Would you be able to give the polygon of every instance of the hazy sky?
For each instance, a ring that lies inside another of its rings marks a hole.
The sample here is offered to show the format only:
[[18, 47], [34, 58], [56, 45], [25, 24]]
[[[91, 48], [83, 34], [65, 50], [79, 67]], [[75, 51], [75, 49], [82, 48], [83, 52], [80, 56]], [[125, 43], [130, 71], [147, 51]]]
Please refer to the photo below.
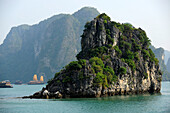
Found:
[[35, 24], [41, 21], [54, 15], [56, 15], [62, 13], [68, 13], [72, 14], [73, 13], [79, 9], [85, 6], [89, 6], [97, 8], [100, 13], [104, 12], [110, 16], [112, 20], [123, 23], [125, 22], [129, 22], [130, 23], [136, 27], [140, 27], [145, 30], [148, 36], [151, 40], [153, 45], [157, 47], [162, 47], [170, 51], [170, 0], [0, 0], [0, 44], [1, 44], [8, 33], [10, 31], [11, 27], [16, 26], [23, 24], [28, 24], [30, 25]]

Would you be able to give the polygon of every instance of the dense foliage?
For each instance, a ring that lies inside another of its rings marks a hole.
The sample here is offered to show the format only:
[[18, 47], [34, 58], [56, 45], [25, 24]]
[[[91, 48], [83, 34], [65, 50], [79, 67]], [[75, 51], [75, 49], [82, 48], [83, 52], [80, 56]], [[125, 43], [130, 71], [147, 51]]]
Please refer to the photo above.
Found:
[[127, 73], [127, 69], [124, 67], [120, 67], [119, 69], [119, 73], [122, 74], [126, 74]]
[[89, 61], [92, 66], [93, 71], [94, 69], [93, 73], [97, 75], [96, 76], [94, 80], [94, 83], [92, 84], [100, 86], [101, 85], [104, 87], [108, 87], [108, 84], [112, 84], [112, 82], [116, 82], [117, 80], [117, 76], [116, 76], [114, 71], [113, 68], [112, 68], [108, 66], [104, 67], [104, 65], [102, 59], [97, 57], [92, 57]]
[[102, 18], [104, 20], [110, 21], [111, 20], [109, 16], [104, 13], [103, 13], [99, 15], [95, 18]]
[[105, 53], [107, 53], [108, 47], [110, 48], [110, 46], [107, 47], [105, 46], [101, 46], [103, 47], [97, 47], [89, 50], [85, 53], [82, 52], [84, 51], [79, 52], [79, 55], [78, 53], [76, 57], [78, 58], [76, 59], [85, 58], [98, 57], [103, 57], [101, 56]]

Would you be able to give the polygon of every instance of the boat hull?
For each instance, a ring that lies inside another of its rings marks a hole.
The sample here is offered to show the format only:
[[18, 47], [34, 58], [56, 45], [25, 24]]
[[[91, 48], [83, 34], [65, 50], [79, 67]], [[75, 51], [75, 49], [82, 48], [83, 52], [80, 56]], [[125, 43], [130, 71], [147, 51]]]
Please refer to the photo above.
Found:
[[13, 86], [7, 86], [9, 85], [5, 86], [0, 86], [0, 88], [13, 88]]
[[43, 83], [28, 83], [28, 85], [41, 85], [45, 83]]

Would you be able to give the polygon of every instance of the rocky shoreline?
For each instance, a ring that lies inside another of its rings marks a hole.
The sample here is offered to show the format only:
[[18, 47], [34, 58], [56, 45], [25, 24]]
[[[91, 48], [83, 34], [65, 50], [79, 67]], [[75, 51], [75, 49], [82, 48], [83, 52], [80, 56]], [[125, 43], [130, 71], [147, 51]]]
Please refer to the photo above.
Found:
[[89, 98], [104, 97], [112, 96], [121, 95], [126, 95], [124, 96], [128, 95], [132, 95], [145, 94], [155, 94], [155, 93], [159, 94], [160, 93], [161, 95], [160, 90], [155, 91], [151, 93], [149, 92], [151, 91], [137, 91], [139, 90], [134, 91], [134, 90], [127, 92], [128, 91], [123, 91], [120, 89], [117, 90], [119, 91], [113, 91], [115, 90], [103, 92], [103, 94], [101, 95], [88, 94], [87, 96], [85, 93], [84, 97], [82, 94], [82, 96], [78, 95], [79, 96], [75, 95], [76, 96], [64, 95], [64, 96], [59, 92], [51, 93], [46, 90], [43, 91], [43, 90], [40, 91], [33, 94], [33, 95], [21, 97], [23, 99], [28, 99], [26, 98], [33, 99], [54, 99], [69, 98]]

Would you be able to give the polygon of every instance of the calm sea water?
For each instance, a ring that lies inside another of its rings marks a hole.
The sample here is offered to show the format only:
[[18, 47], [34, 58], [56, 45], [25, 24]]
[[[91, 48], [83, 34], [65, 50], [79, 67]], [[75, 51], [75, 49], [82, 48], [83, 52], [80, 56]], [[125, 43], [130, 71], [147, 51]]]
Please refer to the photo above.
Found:
[[14, 85], [14, 88], [0, 88], [0, 113], [170, 113], [170, 82], [162, 82], [162, 87], [161, 94], [152, 95], [146, 94], [148, 95], [144, 95], [122, 96], [116, 96], [101, 98], [87, 98], [65, 99], [25, 99], [13, 98], [32, 94], [35, 92], [40, 90], [44, 85]]

